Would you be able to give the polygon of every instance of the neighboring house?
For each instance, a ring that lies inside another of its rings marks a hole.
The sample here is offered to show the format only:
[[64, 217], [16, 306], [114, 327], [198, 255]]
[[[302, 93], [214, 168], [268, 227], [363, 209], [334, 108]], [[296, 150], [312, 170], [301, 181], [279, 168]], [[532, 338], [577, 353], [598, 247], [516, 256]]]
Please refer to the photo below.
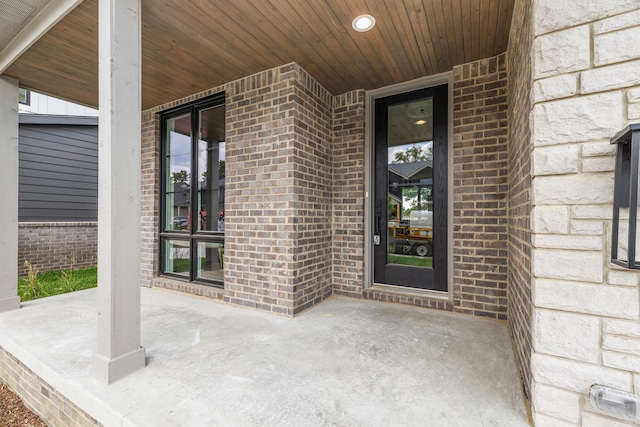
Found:
[[[351, 2], [177, 2], [106, 0], [98, 18], [97, 1], [87, 0], [57, 13], [45, 12], [53, 27], [42, 35], [42, 24], [11, 36], [0, 56], [0, 197], [17, 201], [11, 148], [18, 117], [14, 104], [19, 84], [96, 107], [100, 101], [100, 259], [102, 275], [94, 375], [105, 383], [145, 365], [145, 350], [140, 346], [139, 285], [164, 287], [216, 298], [235, 305], [293, 317], [333, 294], [420, 306], [507, 321], [535, 425], [632, 425], [627, 417], [597, 411], [589, 401], [590, 386], [599, 383], [640, 397], [640, 273], [610, 263], [615, 159], [611, 138], [631, 123], [640, 122], [640, 5], [637, 0], [510, 0], [442, 2], [369, 1], [377, 25], [369, 32], [352, 31], [351, 20], [367, 7]], [[390, 256], [421, 256], [391, 252], [387, 223], [403, 197], [390, 190], [390, 148], [427, 141], [433, 146], [430, 204], [433, 248], [428, 263], [406, 267]], [[7, 244], [0, 251], [0, 309], [18, 308], [14, 283], [13, 227], [7, 226]], [[191, 190], [187, 197], [171, 176], [185, 171]], [[0, 207], [0, 223], [14, 224], [12, 203]], [[172, 218], [187, 211], [189, 227], [175, 229]], [[224, 187], [219, 181], [225, 164]]]
[[69, 116], [98, 117], [98, 110], [71, 102], [25, 89], [21, 89], [19, 95], [19, 113], [31, 114]]
[[38, 271], [52, 271], [70, 268], [81, 268], [96, 265], [97, 237], [97, 211], [98, 117], [27, 114], [19, 114], [19, 200], [18, 204], [19, 236], [18, 263], [20, 276], [27, 274], [28, 268], [25, 261]]

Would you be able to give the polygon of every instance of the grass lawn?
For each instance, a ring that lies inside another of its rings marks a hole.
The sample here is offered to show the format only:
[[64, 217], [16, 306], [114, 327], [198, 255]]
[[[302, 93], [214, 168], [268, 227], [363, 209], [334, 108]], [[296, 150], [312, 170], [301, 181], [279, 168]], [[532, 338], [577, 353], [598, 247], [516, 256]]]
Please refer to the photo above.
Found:
[[432, 267], [432, 257], [424, 257], [403, 255], [393, 254], [388, 254], [388, 264], [396, 264], [416, 266], [423, 267]]
[[176, 273], [189, 272], [190, 268], [190, 260], [188, 259], [180, 258], [177, 258], [173, 259], [173, 270], [172, 272]]
[[33, 271], [26, 277], [18, 279], [18, 293], [22, 301], [26, 301], [85, 289], [92, 288], [97, 286], [97, 267], [93, 267], [85, 269], [51, 272], [47, 272], [35, 274]]

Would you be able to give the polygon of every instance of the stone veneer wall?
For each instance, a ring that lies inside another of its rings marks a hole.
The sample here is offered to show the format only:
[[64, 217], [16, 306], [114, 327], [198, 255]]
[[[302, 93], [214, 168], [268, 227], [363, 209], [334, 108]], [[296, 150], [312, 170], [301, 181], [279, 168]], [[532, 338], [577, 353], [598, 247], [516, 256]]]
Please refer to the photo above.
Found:
[[357, 90], [335, 97], [333, 108], [333, 220], [332, 250], [333, 264], [333, 291], [336, 294], [362, 298], [364, 283], [364, 249], [365, 217], [364, 213], [365, 153], [365, 91]]
[[97, 262], [97, 222], [59, 222], [54, 223], [48, 222], [20, 222], [19, 226], [18, 271], [19, 276], [25, 276], [28, 271], [24, 261], [27, 261], [40, 272], [65, 270], [72, 268], [77, 269], [95, 266]]
[[507, 168], [508, 164], [507, 141], [507, 78], [505, 54], [455, 67], [453, 71], [453, 157], [454, 168], [453, 196], [454, 212], [453, 259], [454, 263], [453, 284], [454, 311], [506, 320], [507, 306], [507, 209], [508, 201]]
[[622, 426], [633, 425], [628, 420], [613, 418], [595, 411], [588, 402], [587, 395], [592, 384], [603, 384], [640, 395], [640, 273], [615, 266], [609, 262], [615, 149], [608, 141], [623, 127], [640, 119], [640, 3], [636, 0], [566, 2], [554, 0], [535, 0], [532, 18], [534, 34], [531, 138], [533, 179], [532, 184], [532, 290], [533, 302], [532, 407], [536, 426]]
[[26, 406], [37, 414], [51, 426], [58, 427], [89, 427], [102, 426], [99, 422], [84, 411], [77, 407], [73, 402], [57, 391], [14, 356], [0, 346], [0, 381], [21, 397]]
[[531, 134], [530, 127], [531, 99], [530, 92], [532, 83], [531, 62], [531, 51], [533, 44], [533, 38], [531, 18], [532, 6], [530, 2], [518, 1], [515, 5], [507, 54], [508, 69], [509, 139], [509, 165], [508, 182], [509, 186], [508, 235], [509, 242], [508, 271], [508, 304], [507, 317], [526, 393], [530, 396], [532, 336], [531, 255], [531, 235], [530, 226], [531, 204], [531, 149], [530, 144]]

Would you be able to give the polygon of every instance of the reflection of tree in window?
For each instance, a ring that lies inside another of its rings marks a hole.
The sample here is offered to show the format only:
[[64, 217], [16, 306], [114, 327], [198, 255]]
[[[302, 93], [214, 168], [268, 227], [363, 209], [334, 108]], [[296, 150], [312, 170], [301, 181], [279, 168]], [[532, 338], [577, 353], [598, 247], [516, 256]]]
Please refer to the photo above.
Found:
[[417, 144], [413, 144], [407, 148], [403, 151], [396, 152], [394, 156], [393, 164], [404, 163], [411, 163], [415, 162], [422, 161], [432, 160], [433, 156], [433, 152], [431, 146], [424, 148]]
[[[390, 203], [389, 218], [408, 218], [413, 211], [427, 211], [433, 209], [431, 205], [432, 197], [432, 168], [433, 152], [431, 140], [426, 142], [409, 144], [390, 148], [389, 157], [393, 158], [390, 163], [390, 170], [394, 170], [399, 180], [391, 183], [393, 189], [390, 189], [398, 200], [402, 212], [393, 211], [393, 207]], [[404, 165], [393, 167], [391, 165]]]

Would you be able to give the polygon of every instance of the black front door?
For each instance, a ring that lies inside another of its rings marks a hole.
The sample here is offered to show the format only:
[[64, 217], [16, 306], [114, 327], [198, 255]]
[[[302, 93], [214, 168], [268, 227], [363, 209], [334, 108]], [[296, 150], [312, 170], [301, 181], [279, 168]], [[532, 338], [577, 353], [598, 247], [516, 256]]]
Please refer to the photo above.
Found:
[[375, 103], [375, 161], [373, 229], [374, 233], [374, 282], [378, 283], [442, 291], [447, 291], [447, 220], [448, 208], [447, 191], [448, 133], [447, 129], [448, 93], [447, 84], [377, 99]]

